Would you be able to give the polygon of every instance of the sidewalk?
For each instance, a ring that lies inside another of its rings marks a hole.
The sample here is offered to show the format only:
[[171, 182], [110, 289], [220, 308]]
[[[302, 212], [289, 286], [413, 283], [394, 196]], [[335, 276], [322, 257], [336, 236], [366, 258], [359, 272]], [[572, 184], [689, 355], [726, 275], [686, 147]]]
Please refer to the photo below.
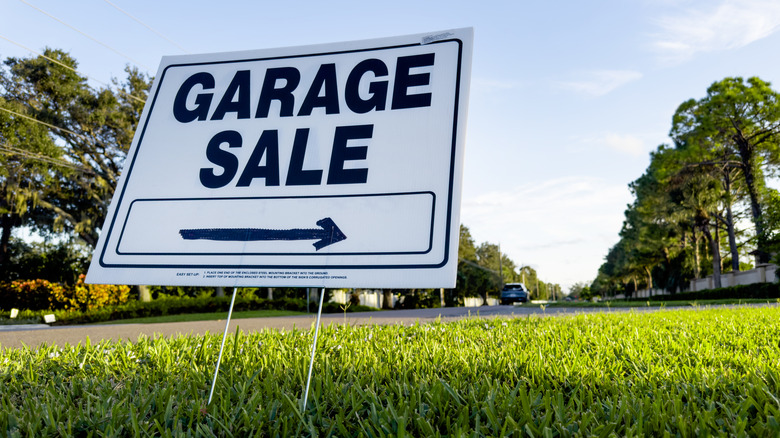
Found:
[[0, 325], [0, 332], [7, 331], [19, 331], [26, 330], [47, 329], [51, 327], [46, 324], [12, 324], [10, 325]]

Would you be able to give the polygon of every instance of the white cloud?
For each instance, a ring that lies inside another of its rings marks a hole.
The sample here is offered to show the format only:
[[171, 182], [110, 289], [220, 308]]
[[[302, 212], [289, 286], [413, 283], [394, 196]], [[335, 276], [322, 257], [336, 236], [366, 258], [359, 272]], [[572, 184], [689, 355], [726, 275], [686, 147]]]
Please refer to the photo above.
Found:
[[622, 135], [614, 133], [608, 133], [601, 141], [609, 148], [615, 151], [635, 157], [644, 155], [645, 151], [644, 144], [641, 139], [630, 135]]
[[542, 280], [561, 283], [566, 288], [577, 281], [589, 281], [594, 278], [609, 248], [617, 241], [625, 207], [631, 200], [631, 196], [625, 184], [611, 184], [601, 178], [572, 176], [537, 182], [532, 182], [463, 199], [461, 222], [469, 227], [477, 244], [484, 242], [500, 243], [502, 250], [517, 264], [530, 265], [539, 271]]
[[702, 2], [701, 7], [687, 9], [680, 15], [663, 17], [656, 22], [661, 31], [655, 36], [653, 46], [666, 61], [679, 62], [691, 57], [698, 52], [711, 52], [739, 48], [768, 36], [780, 30], [780, 0], [725, 0], [717, 4], [713, 2]]
[[599, 70], [582, 73], [582, 79], [574, 81], [567, 81], [558, 83], [561, 88], [597, 97], [604, 95], [626, 84], [639, 79], [643, 76], [640, 72], [629, 70]]

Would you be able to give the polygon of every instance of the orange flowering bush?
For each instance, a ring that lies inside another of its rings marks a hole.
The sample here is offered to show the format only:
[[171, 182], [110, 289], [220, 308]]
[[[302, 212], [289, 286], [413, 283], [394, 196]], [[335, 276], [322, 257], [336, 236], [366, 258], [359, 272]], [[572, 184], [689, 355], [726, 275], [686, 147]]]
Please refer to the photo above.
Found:
[[124, 285], [93, 285], [84, 283], [85, 276], [81, 274], [75, 286], [65, 286], [42, 279], [28, 280], [18, 280], [0, 285], [0, 308], [6, 309], [15, 308], [34, 310], [90, 310], [109, 305], [117, 305], [127, 303], [130, 299], [131, 287]]
[[123, 304], [130, 300], [131, 287], [124, 285], [107, 285], [85, 284], [85, 275], [81, 274], [75, 285], [72, 289], [63, 289], [62, 293], [56, 295], [56, 300], [62, 304], [62, 308], [66, 310], [90, 310], [108, 305], [114, 305]]
[[35, 279], [33, 280], [17, 280], [0, 285], [0, 306], [6, 309], [15, 308], [38, 310], [51, 309], [57, 308], [55, 301], [57, 296], [65, 292], [65, 288], [60, 284], [41, 279]]

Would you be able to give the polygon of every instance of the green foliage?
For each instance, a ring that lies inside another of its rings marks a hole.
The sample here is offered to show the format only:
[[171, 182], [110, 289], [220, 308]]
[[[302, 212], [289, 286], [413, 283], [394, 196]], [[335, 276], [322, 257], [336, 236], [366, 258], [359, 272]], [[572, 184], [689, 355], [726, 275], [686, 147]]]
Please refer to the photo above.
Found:
[[31, 278], [45, 279], [52, 282], [74, 285], [78, 279], [79, 274], [86, 271], [89, 261], [88, 251], [83, 245], [76, 241], [34, 242], [27, 242], [21, 239], [11, 239], [8, 254], [8, 263], [0, 267], [0, 281], [10, 281], [18, 279]]
[[780, 434], [778, 395], [780, 379], [776, 364], [780, 357], [780, 312], [774, 308], [728, 310], [695, 310], [483, 320], [479, 319], [415, 326], [332, 326], [321, 329], [308, 406], [300, 406], [312, 339], [311, 331], [238, 333], [229, 335], [212, 405], [205, 405], [222, 335], [152, 339], [142, 336], [136, 343], [105, 343], [0, 350], [0, 381], [4, 396], [0, 398], [0, 435], [13, 436], [530, 436], [775, 436]]
[[583, 282], [574, 283], [570, 288], [568, 295], [573, 298], [577, 299], [588, 300], [592, 297], [592, 292], [590, 286]]

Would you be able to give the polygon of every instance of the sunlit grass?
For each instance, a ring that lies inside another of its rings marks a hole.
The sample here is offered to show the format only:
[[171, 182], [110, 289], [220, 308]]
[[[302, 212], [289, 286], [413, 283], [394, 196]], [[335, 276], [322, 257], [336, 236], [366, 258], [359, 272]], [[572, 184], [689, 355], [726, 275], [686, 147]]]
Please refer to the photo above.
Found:
[[[595, 302], [587, 301], [550, 301], [542, 304], [547, 307], [604, 308], [629, 308], [652, 307], [664, 308], [669, 307], [686, 307], [753, 304], [780, 304], [780, 299], [753, 298], [745, 299], [728, 299], [706, 300], [682, 300], [654, 301], [651, 297], [646, 300], [641, 299], [629, 301], [621, 300], [615, 300]], [[524, 307], [540, 306], [539, 303], [530, 302], [522, 305]]]
[[[214, 312], [212, 313], [178, 314], [153, 317], [144, 317], [118, 320], [96, 323], [97, 324], [139, 324], [177, 322], [200, 321], [224, 320], [228, 317], [228, 312]], [[236, 311], [231, 315], [231, 319], [238, 319], [268, 317], [290, 316], [307, 315], [303, 312], [280, 310], [254, 310], [252, 311]]]
[[772, 307], [576, 315], [569, 317], [527, 317], [512, 319], [469, 319], [451, 323], [402, 326], [325, 327], [321, 332], [308, 407], [300, 406], [312, 335], [309, 331], [242, 333], [229, 336], [212, 406], [204, 406], [221, 339], [220, 335], [161, 339], [140, 338], [136, 343], [102, 342], [96, 345], [7, 349], [0, 351], [0, 436], [82, 435], [133, 436], [158, 435], [236, 436], [535, 436], [738, 435], [777, 436], [780, 432], [780, 310]]

